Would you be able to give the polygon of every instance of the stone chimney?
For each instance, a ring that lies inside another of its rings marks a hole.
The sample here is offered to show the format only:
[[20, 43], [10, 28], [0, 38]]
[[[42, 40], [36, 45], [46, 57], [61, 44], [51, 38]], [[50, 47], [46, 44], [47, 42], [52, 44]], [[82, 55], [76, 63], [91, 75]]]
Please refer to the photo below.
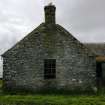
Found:
[[53, 6], [51, 2], [50, 4], [44, 7], [45, 15], [45, 23], [48, 24], [55, 24], [56, 22], [55, 23], [56, 19], [55, 21], [55, 15], [56, 7], [54, 5]]

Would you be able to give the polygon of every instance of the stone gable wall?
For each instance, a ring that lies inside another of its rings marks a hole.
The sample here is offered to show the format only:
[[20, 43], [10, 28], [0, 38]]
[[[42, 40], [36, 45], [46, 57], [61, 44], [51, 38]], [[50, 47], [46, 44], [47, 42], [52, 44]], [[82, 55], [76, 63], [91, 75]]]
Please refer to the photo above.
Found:
[[[54, 28], [49, 28], [49, 32], [46, 27], [42, 27], [42, 30], [35, 35], [32, 35], [32, 38], [29, 38], [21, 44], [16, 46], [15, 49], [10, 52], [8, 57], [4, 57], [4, 66], [3, 64], [4, 70], [3, 75], [4, 83], [4, 87], [10, 89], [24, 89], [36, 91], [42, 89], [52, 88], [70, 90], [78, 89], [83, 90], [90, 90], [95, 88], [96, 86], [96, 67], [95, 58], [94, 56], [90, 56], [83, 50], [83, 46], [78, 43], [76, 45], [75, 41], [77, 41], [69, 38], [68, 37], [67, 33], [64, 34], [63, 32], [58, 32], [58, 30]], [[56, 59], [56, 79], [54, 79], [44, 80], [44, 59]]]

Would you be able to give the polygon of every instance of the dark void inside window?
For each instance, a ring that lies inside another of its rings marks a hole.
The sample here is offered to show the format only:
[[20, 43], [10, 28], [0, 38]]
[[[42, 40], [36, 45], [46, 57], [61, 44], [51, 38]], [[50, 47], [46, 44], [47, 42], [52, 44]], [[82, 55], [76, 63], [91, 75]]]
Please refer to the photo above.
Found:
[[95, 63], [98, 64], [96, 66], [96, 70], [97, 78], [102, 78], [102, 63], [100, 62]]
[[44, 62], [44, 78], [47, 79], [52, 79], [56, 78], [56, 60], [54, 59], [45, 59]]

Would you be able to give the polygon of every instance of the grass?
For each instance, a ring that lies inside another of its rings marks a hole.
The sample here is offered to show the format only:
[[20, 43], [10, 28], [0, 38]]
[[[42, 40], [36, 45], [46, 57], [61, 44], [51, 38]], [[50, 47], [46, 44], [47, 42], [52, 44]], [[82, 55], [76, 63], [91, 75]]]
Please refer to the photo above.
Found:
[[25, 96], [19, 95], [11, 95], [13, 96], [9, 95], [4, 95], [6, 96], [0, 96], [0, 105], [2, 104], [3, 105], [105, 105], [105, 96], [79, 96], [63, 95], [29, 95]]
[[[0, 105], [105, 105], [105, 96], [104, 94], [90, 95], [79, 95], [81, 94], [77, 95], [63, 94], [53, 94], [55, 93], [51, 94], [33, 94], [27, 93], [29, 94], [23, 94], [23, 96], [20, 92], [21, 95], [17, 94], [19, 95], [15, 95], [5, 94], [1, 91], [0, 96]], [[0, 82], [0, 87], [2, 87], [2, 79]]]

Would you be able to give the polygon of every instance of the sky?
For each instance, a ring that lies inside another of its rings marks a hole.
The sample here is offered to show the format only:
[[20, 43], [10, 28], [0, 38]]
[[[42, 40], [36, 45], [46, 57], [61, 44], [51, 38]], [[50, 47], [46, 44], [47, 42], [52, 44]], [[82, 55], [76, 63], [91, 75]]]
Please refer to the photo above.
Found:
[[[82, 42], [93, 43], [105, 43], [105, 0], [0, 0], [0, 55], [2, 54], [10, 48], [25, 36], [43, 22], [44, 22], [44, 6], [51, 2], [53, 2], [53, 4], [55, 4], [57, 10], [56, 11], [56, 23], [61, 25], [69, 31], [74, 36], [80, 41]], [[0, 66], [2, 72], [2, 58], [0, 58]]]

